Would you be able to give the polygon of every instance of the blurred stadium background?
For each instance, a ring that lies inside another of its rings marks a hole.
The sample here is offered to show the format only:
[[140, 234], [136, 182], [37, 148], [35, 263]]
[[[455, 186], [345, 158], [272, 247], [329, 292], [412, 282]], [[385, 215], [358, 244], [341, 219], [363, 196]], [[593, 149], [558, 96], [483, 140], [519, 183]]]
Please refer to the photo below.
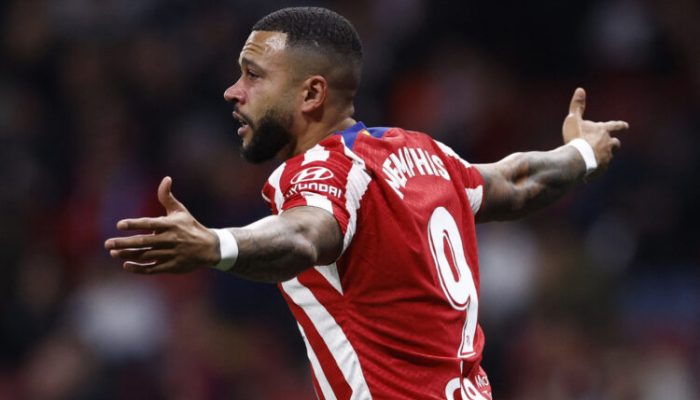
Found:
[[[267, 214], [258, 190], [274, 165], [248, 166], [239, 157], [230, 106], [221, 99], [224, 89], [238, 77], [236, 58], [253, 22], [271, 10], [302, 2], [262, 0], [215, 1], [157, 0], [10, 0], [0, 3], [0, 233], [0, 399], [186, 399], [297, 400], [313, 398], [304, 349], [295, 326], [274, 286], [250, 283], [208, 270], [185, 276], [142, 277], [127, 274], [103, 251], [103, 239], [116, 235], [115, 222], [122, 217], [161, 214], [155, 198], [156, 184], [165, 173], [174, 177], [174, 193], [208, 226], [241, 225]], [[352, 19], [365, 43], [366, 63], [356, 116], [369, 125], [396, 125], [429, 132], [474, 162], [494, 161], [514, 151], [548, 149], [560, 145], [560, 128], [572, 90], [580, 84], [589, 91], [589, 119], [627, 119], [632, 126], [612, 167], [600, 180], [581, 186], [555, 206], [521, 222], [479, 226], [482, 279], [481, 319], [488, 338], [484, 361], [498, 399], [700, 399], [700, 177], [700, 4], [695, 0], [640, 0], [460, 2], [417, 0], [304, 1], [332, 8]]]

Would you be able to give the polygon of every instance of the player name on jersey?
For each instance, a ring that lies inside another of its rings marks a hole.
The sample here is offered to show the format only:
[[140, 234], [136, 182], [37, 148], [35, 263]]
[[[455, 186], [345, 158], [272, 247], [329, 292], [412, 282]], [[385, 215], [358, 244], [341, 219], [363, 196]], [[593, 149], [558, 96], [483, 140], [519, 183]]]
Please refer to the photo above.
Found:
[[399, 197], [403, 199], [405, 195], [400, 190], [406, 187], [409, 178], [428, 175], [438, 176], [450, 181], [450, 177], [446, 169], [442, 160], [438, 155], [430, 153], [424, 149], [419, 148], [401, 147], [395, 152], [390, 154], [385, 160], [382, 165], [382, 170], [386, 176], [385, 180], [396, 193]]

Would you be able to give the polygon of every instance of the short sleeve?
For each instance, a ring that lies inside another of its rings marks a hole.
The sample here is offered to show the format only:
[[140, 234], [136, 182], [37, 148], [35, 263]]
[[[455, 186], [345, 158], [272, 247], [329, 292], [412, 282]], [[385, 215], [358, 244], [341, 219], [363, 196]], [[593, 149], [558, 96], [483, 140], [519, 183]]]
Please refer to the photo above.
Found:
[[356, 229], [357, 215], [361, 200], [371, 179], [362, 164], [337, 151], [329, 151], [325, 147], [317, 145], [302, 155], [290, 159], [273, 172], [263, 190], [263, 197], [269, 204], [274, 214], [279, 214], [295, 207], [306, 206], [320, 208], [332, 214], [338, 223], [344, 238], [343, 250], [349, 245]]
[[476, 215], [481, 207], [483, 199], [484, 181], [478, 169], [462, 158], [452, 149], [448, 146], [438, 141], [435, 141], [438, 146], [447, 157], [454, 161], [453, 163], [460, 172], [464, 183], [465, 189], [473, 214]]

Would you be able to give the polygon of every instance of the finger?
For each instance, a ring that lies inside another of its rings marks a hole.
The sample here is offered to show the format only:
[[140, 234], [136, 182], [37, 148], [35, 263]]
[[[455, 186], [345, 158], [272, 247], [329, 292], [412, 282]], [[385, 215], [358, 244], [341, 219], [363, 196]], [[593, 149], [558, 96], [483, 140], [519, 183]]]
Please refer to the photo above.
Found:
[[574, 92], [570, 103], [569, 114], [582, 118], [586, 105], [586, 94], [584, 88], [577, 88]]
[[144, 262], [163, 261], [171, 258], [174, 256], [171, 250], [156, 249], [148, 248], [144, 248], [140, 249], [132, 249], [110, 250], [110, 257], [117, 258], [128, 261]]
[[131, 272], [142, 274], [151, 274], [171, 272], [174, 273], [179, 271], [174, 270], [175, 262], [171, 260], [171, 261], [162, 262], [146, 263], [124, 262], [123, 268]]
[[629, 124], [627, 122], [623, 121], [609, 121], [602, 124], [607, 131], [611, 132], [614, 131], [626, 130], [629, 128]]
[[168, 215], [169, 214], [176, 211], [186, 211], [184, 205], [177, 200], [172, 193], [172, 180], [169, 176], [165, 176], [161, 182], [158, 188], [158, 199], [165, 209]]
[[621, 141], [617, 138], [613, 137], [610, 142], [611, 144], [612, 150], [618, 150], [621, 146]]
[[147, 267], [147, 272], [145, 272], [149, 274], [164, 273], [180, 273], [184, 271], [175, 269], [176, 264], [174, 260], [167, 261], [160, 263], [158, 263], [152, 266]]
[[155, 248], [167, 248], [171, 247], [171, 241], [166, 236], [158, 234], [152, 234], [148, 235], [137, 235], [126, 237], [108, 239], [105, 243], [105, 248], [108, 250], [130, 249], [135, 249], [148, 247]]
[[166, 218], [160, 217], [154, 218], [146, 218], [128, 219], [120, 220], [117, 224], [117, 228], [121, 230], [164, 230], [172, 227], [172, 222]]
[[148, 268], [157, 264], [158, 263], [154, 261], [152, 262], [140, 263], [129, 261], [123, 263], [123, 269], [130, 272], [144, 274], [148, 273]]

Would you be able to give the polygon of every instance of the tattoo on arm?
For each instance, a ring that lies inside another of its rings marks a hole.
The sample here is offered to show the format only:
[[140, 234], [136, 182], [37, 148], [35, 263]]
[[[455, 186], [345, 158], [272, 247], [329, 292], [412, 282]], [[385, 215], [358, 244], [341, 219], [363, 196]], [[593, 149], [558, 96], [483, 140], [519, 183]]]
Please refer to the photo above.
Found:
[[577, 182], [585, 175], [585, 164], [576, 150], [570, 146], [562, 146], [554, 150], [546, 152], [515, 153], [496, 163], [476, 165], [485, 182], [484, 189], [484, 203], [482, 208], [476, 216], [478, 222], [484, 222], [498, 220], [506, 220], [521, 217], [552, 203], [563, 195]]
[[267, 217], [243, 228], [235, 228], [231, 230], [238, 243], [239, 251], [238, 259], [230, 272], [238, 276], [253, 280], [265, 282], [278, 282], [290, 279], [309, 267], [333, 263], [342, 250], [343, 239], [340, 228], [334, 217], [325, 210], [312, 207], [296, 207], [276, 216]]

